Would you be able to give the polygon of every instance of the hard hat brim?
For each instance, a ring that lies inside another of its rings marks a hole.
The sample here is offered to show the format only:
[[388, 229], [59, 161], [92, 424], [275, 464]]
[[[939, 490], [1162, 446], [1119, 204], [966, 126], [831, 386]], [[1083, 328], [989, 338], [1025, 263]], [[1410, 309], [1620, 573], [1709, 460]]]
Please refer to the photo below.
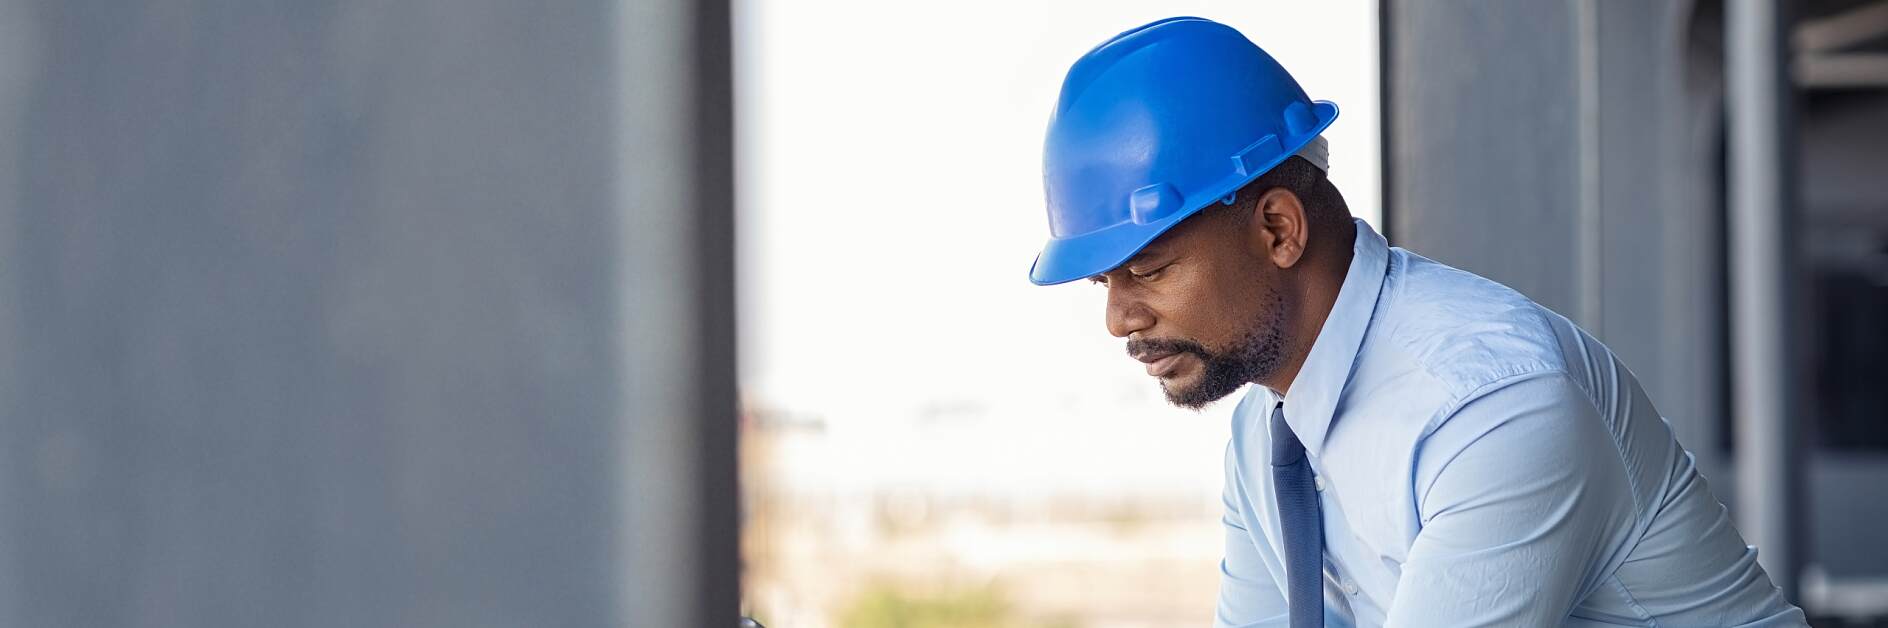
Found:
[[1146, 223], [1125, 222], [1084, 234], [1049, 240], [1032, 265], [1029, 276], [1031, 282], [1040, 286], [1056, 285], [1105, 273], [1128, 261], [1175, 225], [1262, 176], [1312, 142], [1338, 117], [1338, 107], [1330, 101], [1314, 101], [1312, 109], [1318, 121], [1307, 132], [1284, 143], [1279, 154], [1251, 171], [1249, 176], [1228, 178], [1227, 182], [1190, 196], [1184, 209], [1163, 219]]

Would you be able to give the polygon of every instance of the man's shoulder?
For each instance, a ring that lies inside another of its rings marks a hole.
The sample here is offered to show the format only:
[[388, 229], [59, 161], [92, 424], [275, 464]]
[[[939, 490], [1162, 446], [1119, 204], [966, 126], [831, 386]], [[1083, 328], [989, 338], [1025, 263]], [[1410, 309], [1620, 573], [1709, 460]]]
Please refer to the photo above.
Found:
[[1571, 322], [1509, 287], [1472, 273], [1457, 269], [1402, 249], [1392, 249], [1389, 272], [1366, 343], [1366, 350], [1396, 354], [1458, 398], [1500, 381], [1533, 374], [1564, 370], [1567, 364], [1560, 337], [1571, 330]]

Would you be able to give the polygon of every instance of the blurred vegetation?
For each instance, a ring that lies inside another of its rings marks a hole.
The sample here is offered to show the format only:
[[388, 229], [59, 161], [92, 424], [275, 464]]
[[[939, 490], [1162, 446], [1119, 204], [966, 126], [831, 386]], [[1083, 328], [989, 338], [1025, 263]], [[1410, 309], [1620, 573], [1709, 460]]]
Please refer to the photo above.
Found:
[[1053, 619], [1046, 621], [1026, 621], [1016, 613], [1007, 596], [996, 586], [918, 592], [888, 583], [880, 583], [867, 588], [856, 597], [839, 616], [839, 625], [845, 628], [1021, 628], [1025, 626], [1051, 628], [1073, 628], [1074, 623], [1066, 619]]

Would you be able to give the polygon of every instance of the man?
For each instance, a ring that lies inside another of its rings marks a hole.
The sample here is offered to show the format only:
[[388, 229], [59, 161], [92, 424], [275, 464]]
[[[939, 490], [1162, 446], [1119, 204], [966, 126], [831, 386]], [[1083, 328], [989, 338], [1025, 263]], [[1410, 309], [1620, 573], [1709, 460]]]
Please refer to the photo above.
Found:
[[1046, 141], [1045, 180], [1052, 237], [1031, 270], [1031, 281], [1045, 285], [1087, 278], [1107, 288], [1106, 324], [1177, 405], [1199, 408], [1255, 382], [1235, 411], [1225, 462], [1225, 548], [1216, 626], [1804, 626], [1804, 614], [1781, 597], [1631, 373], [1602, 345], [1569, 321], [1498, 284], [1389, 246], [1367, 224], [1350, 218], [1343, 198], [1327, 179], [1322, 131], [1338, 116], [1335, 104], [1310, 101], [1287, 71], [1236, 31], [1211, 21], [1176, 17], [1125, 32], [1087, 53], [1068, 72]]

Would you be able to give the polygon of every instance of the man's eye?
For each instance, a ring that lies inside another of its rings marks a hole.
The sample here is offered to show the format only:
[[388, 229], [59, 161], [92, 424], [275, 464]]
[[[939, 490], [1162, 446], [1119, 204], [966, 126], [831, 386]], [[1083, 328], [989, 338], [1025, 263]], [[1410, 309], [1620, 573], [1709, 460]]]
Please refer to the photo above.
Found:
[[1165, 268], [1164, 266], [1145, 272], [1129, 271], [1130, 276], [1140, 280], [1144, 280], [1156, 278]]

